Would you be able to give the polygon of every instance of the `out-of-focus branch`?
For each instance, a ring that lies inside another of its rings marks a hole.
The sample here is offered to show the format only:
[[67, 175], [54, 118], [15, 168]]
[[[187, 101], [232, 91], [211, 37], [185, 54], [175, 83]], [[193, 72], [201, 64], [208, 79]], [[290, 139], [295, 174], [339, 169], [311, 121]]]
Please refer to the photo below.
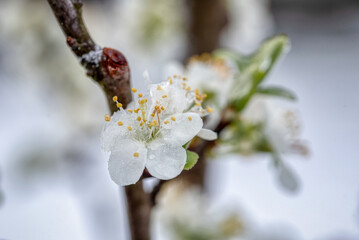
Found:
[[[101, 49], [91, 38], [84, 23], [82, 16], [82, 6], [83, 4], [81, 0], [47, 0], [51, 7], [67, 39], [67, 43], [87, 71], [87, 75], [91, 77], [101, 85], [105, 92], [111, 112], [115, 112], [117, 108], [115, 104], [112, 100], [113, 96], [118, 96], [118, 101], [122, 103], [124, 107], [132, 100], [130, 85], [130, 70], [126, 59], [121, 52], [110, 48], [105, 48]], [[135, 185], [128, 186], [125, 190], [128, 204], [128, 210], [131, 232], [133, 240], [150, 240], [150, 231], [149, 227], [151, 206], [150, 196], [144, 192], [142, 185], [142, 180]]]
[[219, 46], [220, 36], [221, 32], [226, 25], [228, 20], [226, 8], [224, 0], [186, 0], [188, 8], [188, 52], [188, 56], [210, 52], [214, 50]]

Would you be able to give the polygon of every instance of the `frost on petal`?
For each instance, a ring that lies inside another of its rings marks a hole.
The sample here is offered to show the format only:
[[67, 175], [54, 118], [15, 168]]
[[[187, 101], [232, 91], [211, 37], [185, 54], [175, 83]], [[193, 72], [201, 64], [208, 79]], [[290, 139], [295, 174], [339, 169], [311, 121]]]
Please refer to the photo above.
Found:
[[167, 144], [161, 145], [151, 144], [148, 150], [148, 154], [146, 167], [151, 175], [157, 178], [166, 180], [167, 179], [171, 179], [179, 175], [182, 171], [185, 165], [186, 161], [186, 153], [185, 149], [181, 146], [172, 146]]
[[196, 136], [203, 126], [203, 122], [201, 118], [198, 114], [194, 113], [184, 113], [182, 114], [177, 114], [172, 116], [165, 120], [165, 122], [168, 121], [168, 124], [164, 124], [163, 129], [161, 129], [159, 138], [155, 141], [165, 142], [169, 144], [180, 146], [184, 145], [186, 143]]
[[[130, 135], [126, 128], [126, 126], [130, 124], [132, 120], [125, 110], [121, 110], [114, 113], [110, 121], [106, 123], [102, 132], [101, 141], [103, 150], [106, 151], [113, 151], [117, 150], [119, 146], [121, 146], [122, 142], [127, 142], [130, 137]], [[120, 121], [124, 124], [121, 126], [119, 126], [118, 123]]]
[[205, 140], [212, 141], [217, 139], [217, 133], [213, 131], [208, 129], [202, 128], [198, 134], [196, 135], [199, 137]]
[[108, 163], [108, 169], [112, 180], [116, 183], [122, 186], [134, 184], [139, 180], [142, 174], [145, 167], [147, 156], [147, 150], [144, 145], [134, 141], [128, 140], [126, 144], [124, 144], [119, 148], [115, 151], [112, 152]]

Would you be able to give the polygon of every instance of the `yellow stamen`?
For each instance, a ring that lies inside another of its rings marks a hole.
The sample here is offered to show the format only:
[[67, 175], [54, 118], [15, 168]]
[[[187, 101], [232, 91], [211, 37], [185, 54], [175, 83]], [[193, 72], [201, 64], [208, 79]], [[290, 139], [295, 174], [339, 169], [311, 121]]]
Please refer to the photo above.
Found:
[[132, 88], [132, 92], [135, 93], [137, 92], [137, 89], [136, 88]]
[[138, 158], [139, 157], [139, 153], [137, 152], [136, 151], [133, 155], [133, 156]]
[[177, 78], [177, 75], [173, 75], [174, 78]]
[[115, 103], [118, 99], [118, 97], [116, 96], [115, 97], [114, 95], [113, 100]]
[[137, 118], [137, 121], [141, 121], [141, 117], [139, 115]]
[[145, 123], [143, 122], [141, 122], [140, 125], [141, 126]]
[[172, 121], [176, 121], [176, 119], [173, 115], [171, 118]]
[[152, 112], [151, 117], [154, 117], [156, 115], [153, 113]]
[[213, 109], [208, 106], [206, 108], [209, 113], [213, 112]]
[[140, 93], [138, 95], [139, 98], [143, 97], [143, 95], [144, 94]]
[[192, 89], [189, 87], [187, 87], [186, 90], [189, 91]]
[[185, 81], [188, 79], [185, 77], [184, 76], [182, 80]]
[[168, 124], [169, 122], [169, 120], [167, 120], [163, 122], [165, 123], [163, 124]]
[[190, 116], [188, 117], [189, 121], [192, 121], [192, 117]]
[[122, 126], [123, 124], [123, 122], [121, 121], [119, 121], [117, 122], [118, 126]]
[[157, 90], [162, 90], [162, 87], [159, 85], [158, 84]]
[[132, 131], [132, 127], [130, 126], [127, 127], [129, 131]]
[[140, 109], [141, 108], [137, 108], [137, 109], [133, 111], [136, 113], [138, 113]]
[[161, 105], [161, 110], [164, 111], [166, 109], [162, 106]]
[[153, 120], [151, 124], [151, 126], [156, 126], [157, 125], [157, 121], [155, 120]]
[[199, 106], [201, 106], [201, 104], [202, 103], [198, 102], [194, 105]]
[[123, 105], [120, 103], [118, 103], [116, 104], [118, 108], [121, 108]]
[[167, 98], [167, 95], [163, 95], [162, 98]]
[[107, 114], [104, 116], [105, 120], [106, 121], [110, 121], [111, 120], [111, 116]]
[[133, 110], [132, 109], [128, 109], [128, 112], [133, 113]]

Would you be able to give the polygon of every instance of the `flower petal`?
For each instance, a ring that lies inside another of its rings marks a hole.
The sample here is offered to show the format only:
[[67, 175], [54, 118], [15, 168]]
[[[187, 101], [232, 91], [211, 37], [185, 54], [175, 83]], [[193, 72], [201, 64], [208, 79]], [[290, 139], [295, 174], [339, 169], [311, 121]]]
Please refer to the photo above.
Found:
[[180, 114], [176, 114], [164, 120], [166, 121], [170, 122], [167, 124], [162, 123], [162, 128], [157, 139], [153, 142], [158, 142], [158, 146], [165, 142], [173, 145], [182, 146], [196, 136], [203, 126], [203, 122], [201, 118], [198, 114], [194, 113], [182, 113]]
[[147, 161], [146, 166], [148, 170], [151, 175], [157, 178], [166, 180], [171, 179], [179, 175], [182, 171], [185, 165], [186, 161], [186, 153], [185, 149], [181, 146], [173, 146], [166, 144], [158, 146], [159, 145], [152, 146], [151, 144], [148, 150]]
[[[114, 151], [118, 150], [118, 147], [122, 145], [123, 142], [127, 142], [131, 137], [129, 131], [128, 132], [126, 126], [131, 125], [132, 120], [125, 110], [119, 110], [113, 114], [110, 121], [106, 123], [103, 129], [101, 138], [102, 148], [106, 151]], [[120, 121], [124, 124], [121, 126], [119, 126], [118, 123]]]
[[122, 186], [134, 184], [139, 180], [142, 174], [145, 167], [147, 156], [147, 150], [143, 144], [130, 140], [128, 140], [127, 143], [122, 145], [122, 147], [112, 152], [108, 164], [108, 169], [112, 180], [116, 183]]
[[217, 137], [217, 133], [209, 129], [202, 128], [198, 134], [196, 135], [199, 137], [205, 140], [212, 141], [216, 140], [218, 136]]

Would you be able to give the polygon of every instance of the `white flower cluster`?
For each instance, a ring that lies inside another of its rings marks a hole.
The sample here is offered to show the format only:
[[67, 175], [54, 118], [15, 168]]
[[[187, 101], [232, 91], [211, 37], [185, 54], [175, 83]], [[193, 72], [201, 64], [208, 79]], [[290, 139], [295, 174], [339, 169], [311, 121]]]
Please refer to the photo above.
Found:
[[166, 74], [180, 73], [185, 75], [189, 78], [191, 86], [200, 90], [207, 93], [214, 94], [214, 102], [218, 108], [223, 108], [227, 104], [229, 92], [234, 83], [234, 77], [236, 73], [235, 69], [231, 67], [230, 63], [223, 59], [218, 59], [214, 57], [209, 54], [204, 54], [197, 56], [193, 56], [185, 67], [178, 63], [172, 63], [167, 66], [167, 70]]
[[218, 59], [208, 54], [203, 54], [201, 55], [192, 57], [186, 66], [176, 62], [171, 63], [167, 66], [166, 73], [168, 75], [179, 72], [184, 75], [188, 76], [189, 82], [194, 88], [197, 88], [208, 95], [206, 102], [211, 104], [216, 111], [207, 118], [206, 127], [213, 128], [219, 121], [221, 117], [221, 111], [225, 108], [228, 103], [229, 98], [229, 94], [234, 83], [236, 73], [237, 73], [236, 69], [231, 66], [230, 62], [223, 59]]
[[180, 174], [185, 165], [187, 156], [183, 145], [192, 140], [197, 134], [209, 140], [213, 140], [217, 137], [214, 132], [202, 129], [203, 123], [201, 117], [212, 111], [209, 107], [203, 109], [201, 105], [205, 95], [200, 94], [198, 90], [192, 91], [187, 84], [187, 78], [175, 75], [173, 77], [169, 77], [167, 81], [156, 84], [149, 85], [149, 95], [145, 96], [141, 93], [137, 93], [137, 89], [133, 88], [132, 91], [135, 95], [135, 99], [125, 111], [115, 95], [113, 99], [117, 104], [119, 111], [115, 112], [112, 117], [105, 115], [105, 119], [107, 123], [104, 128], [102, 136], [102, 142], [104, 150], [111, 152], [109, 163], [109, 171], [113, 181], [122, 186], [136, 183], [142, 175], [145, 168], [153, 176], [160, 179], [170, 179], [175, 177]]

